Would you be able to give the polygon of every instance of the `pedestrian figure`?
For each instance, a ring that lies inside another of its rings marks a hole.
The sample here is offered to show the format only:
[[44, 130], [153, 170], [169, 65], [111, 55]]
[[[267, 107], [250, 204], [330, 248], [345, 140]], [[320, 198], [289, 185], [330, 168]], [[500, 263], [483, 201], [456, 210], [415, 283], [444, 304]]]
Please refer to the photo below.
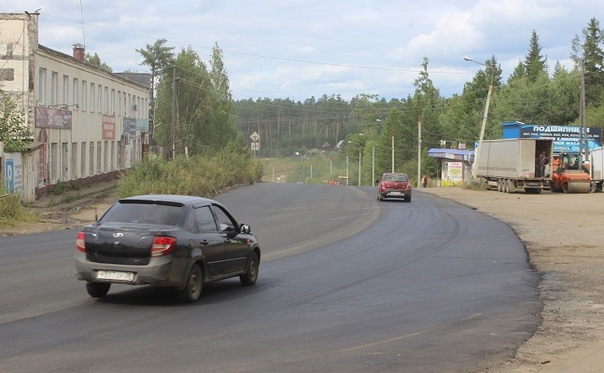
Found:
[[546, 156], [546, 152], [545, 151], [541, 151], [537, 161], [539, 173], [538, 177], [545, 177], [546, 175], [546, 166], [549, 162], [549, 157]]
[[426, 188], [428, 183], [428, 179], [426, 175], [424, 175], [422, 180], [422, 184], [424, 188]]

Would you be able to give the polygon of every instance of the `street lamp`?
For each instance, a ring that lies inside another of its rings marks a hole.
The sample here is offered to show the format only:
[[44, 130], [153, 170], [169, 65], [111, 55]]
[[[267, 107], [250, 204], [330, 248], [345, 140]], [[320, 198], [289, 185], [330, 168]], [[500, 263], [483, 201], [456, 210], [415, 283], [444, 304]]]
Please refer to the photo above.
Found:
[[[488, 114], [489, 107], [493, 86], [493, 72], [491, 72], [490, 81], [487, 97], [485, 104], [484, 114], [483, 116], [480, 135], [478, 145], [475, 151], [474, 162], [472, 169], [472, 175], [473, 179], [477, 179], [477, 172], [479, 156], [481, 150]], [[484, 63], [478, 62], [469, 57], [464, 57], [465, 61], [473, 62], [485, 66], [485, 73], [488, 66]]]

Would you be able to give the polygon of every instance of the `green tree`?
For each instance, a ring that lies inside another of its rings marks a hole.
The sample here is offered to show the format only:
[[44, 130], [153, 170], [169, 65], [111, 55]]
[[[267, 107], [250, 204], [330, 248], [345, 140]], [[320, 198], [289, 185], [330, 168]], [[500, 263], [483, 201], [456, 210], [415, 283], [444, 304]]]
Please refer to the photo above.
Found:
[[[177, 78], [175, 82], [172, 69], [165, 70], [158, 85], [158, 94], [156, 114], [157, 126], [155, 137], [163, 144], [171, 144], [173, 130], [176, 154], [183, 154], [186, 150], [190, 154], [199, 154], [212, 149], [221, 149], [236, 137], [236, 131], [233, 106], [229, 86], [228, 78], [222, 62], [220, 49], [216, 47], [211, 61], [212, 67], [210, 71], [195, 51], [191, 47], [181, 50], [174, 60]], [[176, 122], [172, 124], [173, 92], [176, 92]]]
[[0, 89], [0, 142], [4, 143], [4, 152], [20, 152], [25, 150], [25, 143], [32, 140], [32, 131], [26, 126], [25, 119], [25, 114], [22, 109], [19, 109], [10, 95]]
[[111, 67], [106, 64], [106, 63], [102, 62], [100, 58], [97, 53], [94, 53], [94, 55], [89, 54], [91, 53], [86, 53], [85, 60], [86, 63], [96, 66], [108, 72], [113, 72]]
[[237, 133], [236, 129], [234, 105], [230, 88], [230, 84], [228, 76], [223, 60], [223, 54], [217, 43], [215, 44], [212, 52], [210, 78], [210, 86], [208, 90], [211, 108], [212, 117], [211, 118], [212, 126], [220, 136], [216, 136], [216, 142], [212, 145], [216, 148], [221, 148], [234, 139]]
[[534, 82], [544, 75], [547, 75], [547, 71], [546, 58], [541, 55], [542, 48], [539, 42], [539, 37], [533, 29], [529, 43], [529, 47], [528, 54], [525, 56], [524, 65], [529, 82]]
[[151, 131], [152, 133], [155, 126], [155, 100], [156, 78], [158, 74], [162, 72], [173, 64], [174, 56], [172, 51], [173, 47], [166, 47], [167, 39], [159, 39], [152, 45], [147, 44], [145, 49], [135, 49], [144, 58], [140, 65], [147, 65], [151, 70], [151, 107], [150, 114], [152, 126]]
[[596, 18], [592, 18], [587, 27], [583, 29], [583, 43], [577, 34], [572, 42], [572, 50], [571, 57], [575, 63], [576, 68], [580, 71], [583, 65], [585, 76], [585, 95], [587, 106], [591, 105], [595, 107], [602, 103], [601, 99], [604, 88], [604, 52], [601, 45], [604, 41], [604, 35], [603, 30], [599, 27], [599, 22]]

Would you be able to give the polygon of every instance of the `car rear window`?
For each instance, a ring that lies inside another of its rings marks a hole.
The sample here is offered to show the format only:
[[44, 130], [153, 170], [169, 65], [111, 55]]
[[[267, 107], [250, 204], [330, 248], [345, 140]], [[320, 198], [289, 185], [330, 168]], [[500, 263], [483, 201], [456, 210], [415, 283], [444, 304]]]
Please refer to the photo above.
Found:
[[143, 202], [139, 201], [135, 202], [121, 201], [112, 206], [101, 218], [99, 222], [130, 222], [154, 224], [167, 225], [175, 225], [177, 217], [182, 205], [168, 204], [157, 202]]
[[402, 182], [407, 181], [407, 177], [404, 175], [386, 175], [385, 177], [385, 181]]

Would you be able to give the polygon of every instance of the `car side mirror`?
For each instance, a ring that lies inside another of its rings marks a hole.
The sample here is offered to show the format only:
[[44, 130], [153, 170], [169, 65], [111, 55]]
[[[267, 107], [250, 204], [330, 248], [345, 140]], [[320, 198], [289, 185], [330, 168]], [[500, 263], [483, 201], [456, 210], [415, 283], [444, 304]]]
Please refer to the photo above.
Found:
[[241, 224], [240, 227], [240, 232], [246, 234], [250, 234], [251, 230], [250, 226], [246, 224]]

